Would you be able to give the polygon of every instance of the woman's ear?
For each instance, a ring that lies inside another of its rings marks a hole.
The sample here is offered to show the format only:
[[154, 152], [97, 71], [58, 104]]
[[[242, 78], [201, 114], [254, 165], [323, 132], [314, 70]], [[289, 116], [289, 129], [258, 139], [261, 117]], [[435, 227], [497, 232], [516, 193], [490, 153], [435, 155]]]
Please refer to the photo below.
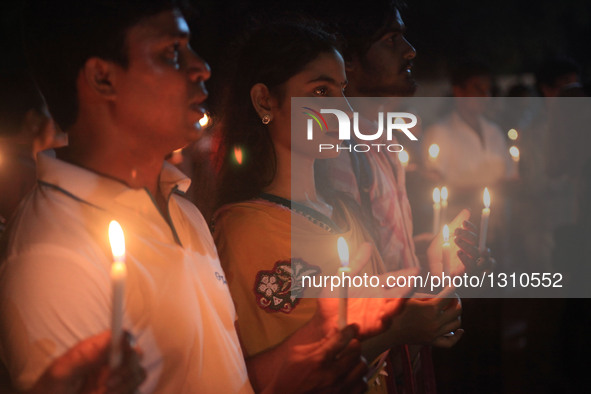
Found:
[[87, 60], [83, 68], [84, 78], [90, 88], [96, 93], [106, 99], [112, 99], [116, 93], [114, 64], [99, 58], [94, 57]]
[[274, 100], [269, 90], [265, 84], [261, 83], [257, 83], [252, 87], [250, 91], [251, 101], [255, 110], [263, 122], [263, 123], [268, 124], [272, 120], [273, 116]]

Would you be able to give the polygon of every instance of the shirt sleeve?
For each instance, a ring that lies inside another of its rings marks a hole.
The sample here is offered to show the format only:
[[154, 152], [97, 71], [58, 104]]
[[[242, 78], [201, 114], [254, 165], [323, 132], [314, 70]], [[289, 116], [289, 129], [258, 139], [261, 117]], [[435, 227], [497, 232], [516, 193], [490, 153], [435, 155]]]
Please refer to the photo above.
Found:
[[[249, 357], [276, 345], [308, 321], [315, 310], [316, 304], [315, 299], [302, 299], [297, 306], [291, 305], [281, 292], [283, 285], [292, 277], [285, 268], [291, 266], [291, 245], [289, 213], [286, 218], [288, 222], [283, 222], [255, 209], [233, 208], [217, 216], [214, 236], [223, 268], [225, 272], [238, 317], [239, 334], [245, 356]], [[272, 305], [265, 303], [265, 297], [260, 297], [268, 292], [272, 294], [267, 298], [278, 302]], [[280, 279], [286, 274], [285, 283]]]
[[20, 390], [30, 388], [55, 358], [80, 341], [109, 327], [110, 307], [109, 303], [110, 295], [108, 264], [107, 260], [97, 262], [65, 248], [53, 245], [37, 245], [31, 249], [18, 255], [10, 257], [4, 262], [0, 272], [0, 355], [9, 372], [14, 386]]

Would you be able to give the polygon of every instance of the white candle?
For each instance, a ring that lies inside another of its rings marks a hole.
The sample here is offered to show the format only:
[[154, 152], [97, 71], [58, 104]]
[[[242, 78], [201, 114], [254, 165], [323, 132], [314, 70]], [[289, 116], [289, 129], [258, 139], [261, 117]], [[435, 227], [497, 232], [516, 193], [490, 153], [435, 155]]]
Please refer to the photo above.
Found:
[[440, 148], [439, 148], [438, 144], [431, 144], [428, 149], [429, 156], [429, 160], [432, 162], [436, 161], [440, 152]]
[[204, 114], [202, 118], [199, 120], [199, 124], [204, 128], [208, 126], [209, 124], [210, 119], [208, 115], [206, 114]]
[[514, 179], [519, 177], [519, 170], [520, 152], [517, 146], [511, 146], [509, 150], [509, 152], [512, 158], [512, 162], [511, 175]]
[[513, 140], [513, 141], [517, 140], [519, 135], [516, 129], [511, 129], [508, 131], [508, 135], [509, 139]]
[[482, 211], [480, 229], [479, 246], [479, 250], [482, 254], [486, 247], [486, 243], [488, 224], [490, 213], [490, 205], [491, 201], [490, 194], [487, 187], [486, 189], [485, 187], [483, 195], [483, 202], [485, 207]]
[[410, 157], [407, 151], [403, 150], [398, 153], [398, 156], [399, 160], [404, 168], [405, 168], [408, 166]]
[[442, 234], [443, 233], [442, 257], [443, 272], [449, 274], [451, 273], [450, 258], [450, 251], [449, 232], [449, 228], [447, 224], [443, 226]]
[[[342, 286], [340, 287], [338, 317], [338, 322], [337, 324], [339, 329], [343, 329], [347, 324], [348, 291], [348, 287], [347, 282], [343, 280]], [[342, 279], [350, 274], [351, 270], [349, 266], [349, 249], [346, 241], [343, 237], [339, 237], [337, 243], [338, 254], [341, 262], [341, 266], [339, 269], [339, 276]]]
[[447, 217], [448, 197], [448, 190], [446, 186], [441, 187], [441, 213], [440, 217], [441, 217], [440, 221], [443, 223], [447, 223]]
[[440, 216], [441, 206], [440, 201], [441, 197], [440, 193], [440, 189], [436, 187], [437, 188], [434, 188], [432, 196], [433, 196], [433, 234], [437, 234], [439, 232], [440, 220]]
[[123, 306], [124, 300], [125, 284], [127, 273], [125, 262], [125, 244], [124, 235], [121, 227], [117, 221], [114, 220], [109, 223], [109, 238], [114, 259], [111, 268], [110, 276], [112, 287], [112, 312], [111, 331], [112, 335], [111, 346], [111, 350], [109, 362], [110, 367], [114, 368], [118, 367], [121, 361], [121, 344], [123, 332]]

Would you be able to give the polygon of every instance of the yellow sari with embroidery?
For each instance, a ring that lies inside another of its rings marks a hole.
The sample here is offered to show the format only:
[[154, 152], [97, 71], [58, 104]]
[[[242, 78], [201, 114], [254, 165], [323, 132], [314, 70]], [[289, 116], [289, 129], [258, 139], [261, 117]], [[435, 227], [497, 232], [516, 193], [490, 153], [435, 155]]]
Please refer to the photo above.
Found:
[[[305, 213], [293, 207], [297, 204], [271, 195], [284, 203], [260, 199], [232, 204], [222, 207], [215, 215], [214, 237], [220, 258], [237, 312], [239, 333], [245, 356], [250, 357], [277, 345], [310, 320], [316, 311], [317, 298], [296, 298], [292, 293], [292, 275], [297, 278], [303, 275], [337, 275], [340, 264], [337, 248], [337, 240], [341, 235], [348, 242], [352, 256], [363, 242], [372, 242], [372, 238], [343, 202], [335, 206], [337, 226], [322, 215], [305, 207]], [[376, 248], [372, 246], [371, 260], [360, 273], [377, 274], [384, 272], [384, 265]]]

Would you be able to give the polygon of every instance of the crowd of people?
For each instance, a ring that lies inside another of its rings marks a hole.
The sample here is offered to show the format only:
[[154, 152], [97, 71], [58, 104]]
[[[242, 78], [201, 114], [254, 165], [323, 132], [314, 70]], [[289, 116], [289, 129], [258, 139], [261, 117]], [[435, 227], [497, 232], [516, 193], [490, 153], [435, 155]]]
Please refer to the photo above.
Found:
[[[424, 130], [412, 172], [396, 153], [385, 150], [360, 154], [354, 147], [365, 142], [356, 133], [343, 151], [315, 151], [293, 125], [292, 98], [331, 98], [341, 100], [364, 128], [377, 128], [372, 105], [355, 107], [355, 98], [395, 109], [399, 98], [413, 96], [418, 88], [411, 71], [417, 52], [407, 39], [398, 1], [301, 3], [284, 8], [276, 21], [263, 17], [239, 33], [220, 51], [227, 59], [211, 82], [213, 101], [204, 87], [213, 76], [209, 64], [191, 47], [190, 10], [177, 0], [59, 1], [49, 3], [28, 1], [23, 12], [27, 74], [2, 76], [0, 155], [0, 215], [2, 236], [0, 244], [0, 381], [8, 391], [37, 393], [142, 392], [182, 393], [315, 392], [436, 393], [438, 386], [433, 348], [452, 348], [463, 338], [462, 302], [451, 286], [430, 291], [410, 286], [378, 289], [371, 297], [352, 296], [345, 305], [349, 324], [338, 323], [343, 303], [330, 294], [304, 295], [302, 275], [335, 275], [343, 263], [335, 245], [341, 236], [349, 244], [351, 270], [357, 275], [393, 276], [426, 275], [454, 267], [452, 274], [482, 274], [498, 265], [490, 249], [478, 247], [479, 232], [469, 211], [475, 194], [485, 185], [524, 185], [546, 190], [556, 186], [540, 178], [537, 162], [515, 172], [504, 132], [486, 117], [482, 98], [492, 95], [492, 71], [481, 62], [463, 62], [452, 74], [453, 96], [459, 98], [448, 116]], [[126, 282], [121, 363], [110, 365], [112, 296], [110, 272], [113, 258], [106, 233], [110, 220], [121, 222], [125, 235]], [[459, 195], [447, 221], [451, 230], [451, 263], [444, 258], [442, 230], [423, 232], [410, 186], [445, 182]], [[577, 71], [562, 63], [568, 76], [540, 72], [540, 91], [545, 95], [582, 94]], [[581, 201], [589, 195], [589, 159], [580, 158], [573, 171], [552, 167], [581, 188]], [[579, 235], [589, 233], [589, 210], [583, 216], [564, 231]], [[328, 132], [315, 134], [314, 143], [341, 144], [327, 124]], [[429, 159], [428, 148], [435, 143], [442, 151], [436, 162]], [[174, 167], [169, 158], [184, 147], [183, 162]], [[584, 238], [576, 236], [565, 249], [582, 247]], [[544, 145], [525, 132], [522, 144]], [[546, 237], [555, 221], [531, 234]], [[505, 245], [492, 236], [493, 244], [505, 258]], [[530, 208], [524, 219], [536, 221], [536, 209]], [[541, 255], [551, 264], [553, 248]], [[294, 10], [307, 7], [306, 17]]]

